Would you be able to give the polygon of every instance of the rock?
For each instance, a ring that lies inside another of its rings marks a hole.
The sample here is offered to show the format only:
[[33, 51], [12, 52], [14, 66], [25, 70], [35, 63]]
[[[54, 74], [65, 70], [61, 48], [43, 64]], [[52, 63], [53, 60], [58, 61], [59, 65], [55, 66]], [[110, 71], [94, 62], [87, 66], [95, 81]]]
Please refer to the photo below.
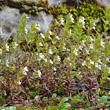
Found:
[[[4, 7], [0, 13], [0, 26], [1, 24], [2, 28], [0, 28], [0, 44], [10, 36], [13, 35], [15, 37], [16, 37], [17, 29], [19, 26], [19, 22], [22, 15], [23, 14], [20, 14], [19, 10], [14, 8], [5, 7], [5, 9]], [[26, 28], [29, 30], [32, 23], [33, 22], [38, 22], [40, 25], [40, 31], [44, 33], [48, 30], [46, 29], [49, 29], [49, 26], [53, 19], [53, 16], [51, 15], [49, 15], [44, 12], [40, 12], [36, 17], [34, 17], [30, 15], [28, 17], [26, 25]]]
[[[19, 20], [21, 17], [20, 13], [19, 15], [19, 10], [17, 9], [12, 9], [8, 7], [6, 7], [1, 11], [0, 12], [0, 24], [2, 27], [1, 26], [0, 39], [1, 39], [6, 40], [7, 38], [8, 37], [13, 34], [16, 34], [18, 25], [19, 24]], [[1, 40], [0, 41], [1, 44]]]
[[106, 6], [106, 7], [110, 6], [110, 0], [96, 0], [98, 4], [103, 5], [101, 6]]
[[[63, 1], [64, 2], [67, 0], [48, 0], [50, 6], [51, 5], [61, 5]], [[14, 1], [32, 1], [33, 3], [33, 1], [37, 2], [41, 0], [11, 0]], [[47, 0], [42, 0], [45, 1]]]

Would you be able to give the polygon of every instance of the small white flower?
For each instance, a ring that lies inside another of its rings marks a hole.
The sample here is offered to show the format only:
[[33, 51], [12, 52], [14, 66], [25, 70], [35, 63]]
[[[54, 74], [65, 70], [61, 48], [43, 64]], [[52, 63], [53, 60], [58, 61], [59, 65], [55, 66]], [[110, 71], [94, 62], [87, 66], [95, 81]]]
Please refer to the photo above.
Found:
[[28, 30], [25, 26], [25, 32], [27, 35], [28, 31]]
[[109, 58], [105, 58], [107, 59], [105, 60], [109, 62]]
[[44, 59], [45, 57], [41, 52], [39, 56], [41, 59]]
[[61, 60], [60, 56], [57, 56], [58, 61], [62, 61]]
[[53, 70], [56, 71], [56, 68], [54, 66]]
[[21, 85], [21, 81], [17, 82], [19, 84], [17, 85]]
[[101, 58], [100, 60], [99, 58], [98, 63], [103, 64], [101, 61]]
[[75, 47], [75, 50], [73, 51], [75, 55], [78, 55], [78, 51]]
[[110, 66], [109, 69], [108, 73], [110, 74]]
[[93, 43], [94, 40], [91, 35], [90, 37], [90, 39]]
[[24, 71], [27, 71], [28, 73], [28, 68], [26, 67], [24, 67]]
[[67, 60], [70, 61], [70, 57], [67, 57]]
[[98, 65], [98, 67], [101, 71], [101, 65]]
[[94, 64], [94, 61], [90, 60], [90, 63], [93, 64]]
[[6, 66], [9, 67], [9, 62], [10, 61], [6, 60]]
[[40, 33], [41, 37], [45, 39], [45, 37], [43, 33]]
[[98, 68], [98, 63], [95, 63], [95, 67]]
[[85, 18], [84, 17], [80, 17], [79, 20], [80, 23], [84, 23]]
[[15, 50], [18, 45], [15, 41], [14, 43], [14, 47], [13, 47]]
[[74, 19], [72, 15], [70, 15], [71, 22], [74, 23]]
[[52, 49], [49, 49], [49, 54], [53, 54]]
[[35, 26], [35, 28], [39, 31], [40, 31], [40, 27], [39, 29], [40, 25], [36, 23]]
[[51, 39], [52, 39], [49, 34], [48, 38]]
[[64, 47], [63, 45], [63, 49], [66, 49], [65, 45]]
[[59, 24], [57, 20], [55, 20], [56, 24]]
[[86, 53], [89, 54], [89, 50], [85, 49]]
[[90, 43], [90, 48], [93, 49], [94, 48], [92, 43], [91, 45]]
[[44, 57], [44, 61], [47, 62], [47, 59], [45, 58]]
[[64, 22], [64, 18], [59, 19], [61, 20], [61, 23], [63, 26]]
[[96, 25], [94, 21], [93, 26], [94, 31], [95, 29], [95, 27]]
[[9, 47], [7, 43], [5, 44], [6, 50], [7, 51], [9, 51]]
[[27, 67], [24, 67], [23, 72], [24, 75], [27, 75], [28, 69]]
[[105, 46], [105, 42], [102, 41], [102, 38], [101, 41], [100, 45], [104, 48]]
[[85, 60], [82, 64], [82, 66], [86, 65], [86, 61]]
[[59, 40], [60, 40], [59, 36], [56, 36], [56, 39]]
[[36, 71], [38, 72], [38, 76], [41, 77], [42, 74], [40, 70]]
[[52, 32], [50, 31], [49, 30], [49, 34], [52, 35]]
[[52, 64], [53, 64], [53, 62], [50, 58], [49, 62]]
[[2, 55], [2, 49], [0, 49], [0, 55]]
[[86, 27], [84, 26], [85, 24], [84, 20], [86, 19], [84, 17], [80, 17], [79, 22], [80, 23], [82, 23], [84, 29]]
[[39, 45], [42, 46], [44, 45], [40, 42]]
[[35, 100], [40, 98], [39, 97], [37, 94], [34, 98]]

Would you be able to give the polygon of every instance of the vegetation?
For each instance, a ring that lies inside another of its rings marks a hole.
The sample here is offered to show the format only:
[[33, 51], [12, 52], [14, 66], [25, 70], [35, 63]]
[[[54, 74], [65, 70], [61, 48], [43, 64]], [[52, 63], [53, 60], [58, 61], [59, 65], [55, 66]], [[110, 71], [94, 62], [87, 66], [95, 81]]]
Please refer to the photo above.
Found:
[[87, 4], [84, 1], [82, 6], [81, 4], [77, 9], [73, 8], [68, 9], [67, 5], [58, 10], [54, 7], [49, 8], [49, 13], [58, 13], [54, 23], [49, 30], [45, 33], [39, 33], [39, 24], [33, 22], [30, 29], [28, 33], [26, 27], [27, 15], [24, 13], [20, 21], [20, 26], [17, 34], [18, 40], [11, 37], [5, 42], [0, 46], [0, 105], [0, 109], [15, 110], [52, 110], [88, 110], [109, 109], [110, 107], [110, 59], [110, 39], [109, 35], [110, 17], [110, 8], [105, 9], [105, 10], [99, 7], [94, 4]]

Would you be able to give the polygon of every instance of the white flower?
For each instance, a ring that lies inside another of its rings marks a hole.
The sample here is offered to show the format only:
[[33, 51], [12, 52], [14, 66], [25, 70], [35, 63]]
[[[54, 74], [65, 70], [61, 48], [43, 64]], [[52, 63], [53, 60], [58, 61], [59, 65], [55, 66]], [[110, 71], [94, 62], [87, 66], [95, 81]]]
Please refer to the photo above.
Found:
[[101, 65], [98, 65], [98, 67], [101, 71]]
[[56, 39], [59, 40], [60, 40], [59, 36], [56, 36]]
[[56, 68], [54, 66], [53, 70], [56, 71]]
[[44, 61], [47, 62], [47, 59], [45, 58], [44, 57]]
[[59, 24], [57, 20], [55, 20], [56, 24]]
[[39, 29], [40, 25], [36, 23], [35, 26], [35, 28], [39, 31], [40, 31], [40, 27]]
[[41, 52], [39, 56], [41, 59], [44, 59], [45, 57]]
[[1, 60], [0, 58], [0, 62], [1, 64]]
[[70, 15], [71, 22], [74, 23], [74, 19], [72, 15]]
[[2, 55], [2, 49], [0, 49], [0, 55]]
[[39, 97], [37, 94], [34, 98], [35, 100], [40, 98]]
[[40, 42], [39, 45], [42, 46], [44, 45]]
[[9, 51], [9, 47], [7, 43], [5, 44], [6, 50], [7, 51]]
[[6, 60], [6, 66], [9, 67], [9, 62], [10, 61]]
[[70, 61], [70, 57], [67, 57], [67, 60]]
[[64, 51], [66, 48], [64, 45], [63, 47]]
[[85, 46], [85, 40], [82, 40], [82, 46]]
[[28, 69], [27, 67], [24, 67], [23, 72], [24, 75], [27, 75]]
[[59, 19], [61, 20], [61, 23], [63, 26], [64, 22], [64, 18]]
[[90, 63], [93, 64], [94, 64], [94, 61], [90, 60]]
[[21, 85], [21, 81], [17, 82], [19, 84], [17, 85]]
[[27, 35], [28, 31], [28, 30], [25, 26], [25, 32]]
[[43, 33], [40, 33], [41, 37], [45, 39], [45, 37]]
[[62, 61], [61, 60], [60, 56], [57, 56], [58, 61]]
[[49, 49], [49, 54], [53, 54], [52, 49]]
[[98, 63], [103, 64], [99, 58]]
[[81, 51], [83, 47], [80, 45], [79, 48]]
[[98, 67], [98, 63], [95, 63], [95, 67], [99, 68]]
[[85, 49], [86, 53], [89, 54], [89, 50]]
[[108, 73], [110, 74], [110, 66], [109, 69]]
[[73, 51], [75, 55], [78, 55], [78, 51], [75, 47], [75, 50]]
[[38, 76], [41, 77], [42, 74], [40, 70], [36, 71], [38, 72]]
[[107, 59], [105, 60], [109, 62], [109, 58], [105, 58]]
[[91, 35], [90, 38], [91, 42], [95, 41], [94, 40]]
[[14, 47], [13, 47], [15, 50], [18, 45], [15, 41], [14, 43]]
[[90, 45], [91, 50], [92, 49], [94, 48], [92, 42]]
[[52, 32], [50, 31], [49, 30], [49, 34], [52, 35]]
[[100, 45], [104, 48], [105, 46], [105, 42], [102, 41], [102, 38], [101, 41]]
[[80, 23], [84, 23], [85, 18], [84, 17], [80, 17], [79, 20]]
[[50, 58], [49, 62], [52, 64], [53, 64], [53, 62]]
[[49, 36], [48, 37], [49, 39], [53, 39]]
[[92, 29], [93, 28], [95, 31], [95, 27], [96, 25], [94, 21]]
[[85, 60], [82, 64], [82, 66], [86, 65], [86, 61]]
[[86, 19], [84, 17], [80, 17], [79, 22], [80, 23], [82, 23], [84, 29], [86, 27], [84, 26], [85, 24], [84, 20]]

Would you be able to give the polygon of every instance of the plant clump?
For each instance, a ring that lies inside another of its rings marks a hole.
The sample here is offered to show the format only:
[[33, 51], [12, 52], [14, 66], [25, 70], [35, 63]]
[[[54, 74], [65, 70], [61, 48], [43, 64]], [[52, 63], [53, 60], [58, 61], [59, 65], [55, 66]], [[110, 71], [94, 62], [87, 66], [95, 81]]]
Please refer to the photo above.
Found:
[[[93, 14], [89, 14], [89, 11], [93, 10], [94, 13], [95, 11], [90, 3], [88, 6], [84, 1], [83, 5], [76, 8], [82, 12], [78, 13], [75, 8], [70, 8], [68, 11], [68, 7], [64, 6], [59, 12], [56, 5], [55, 8], [55, 12], [53, 7], [49, 7], [52, 9], [49, 13], [53, 12], [56, 13], [61, 13], [55, 19], [54, 23], [51, 26], [46, 33], [39, 33], [39, 23], [33, 22], [28, 33], [26, 27], [27, 15], [24, 13], [20, 21], [20, 26], [18, 29], [17, 38], [19, 39], [10, 38], [6, 41], [0, 46], [0, 101], [1, 107], [0, 109], [5, 108], [8, 106], [7, 109], [21, 109], [31, 110], [35, 109], [40, 110], [42, 109], [47, 110], [68, 110], [83, 109], [87, 110], [110, 109], [110, 89], [109, 91], [110, 83], [110, 42], [109, 31], [110, 19], [109, 11], [110, 13], [110, 8], [106, 8], [105, 10], [95, 7], [101, 12], [101, 16], [100, 14], [92, 16]], [[100, 31], [98, 27], [101, 24], [102, 26]], [[87, 9], [83, 7], [89, 7]]]

